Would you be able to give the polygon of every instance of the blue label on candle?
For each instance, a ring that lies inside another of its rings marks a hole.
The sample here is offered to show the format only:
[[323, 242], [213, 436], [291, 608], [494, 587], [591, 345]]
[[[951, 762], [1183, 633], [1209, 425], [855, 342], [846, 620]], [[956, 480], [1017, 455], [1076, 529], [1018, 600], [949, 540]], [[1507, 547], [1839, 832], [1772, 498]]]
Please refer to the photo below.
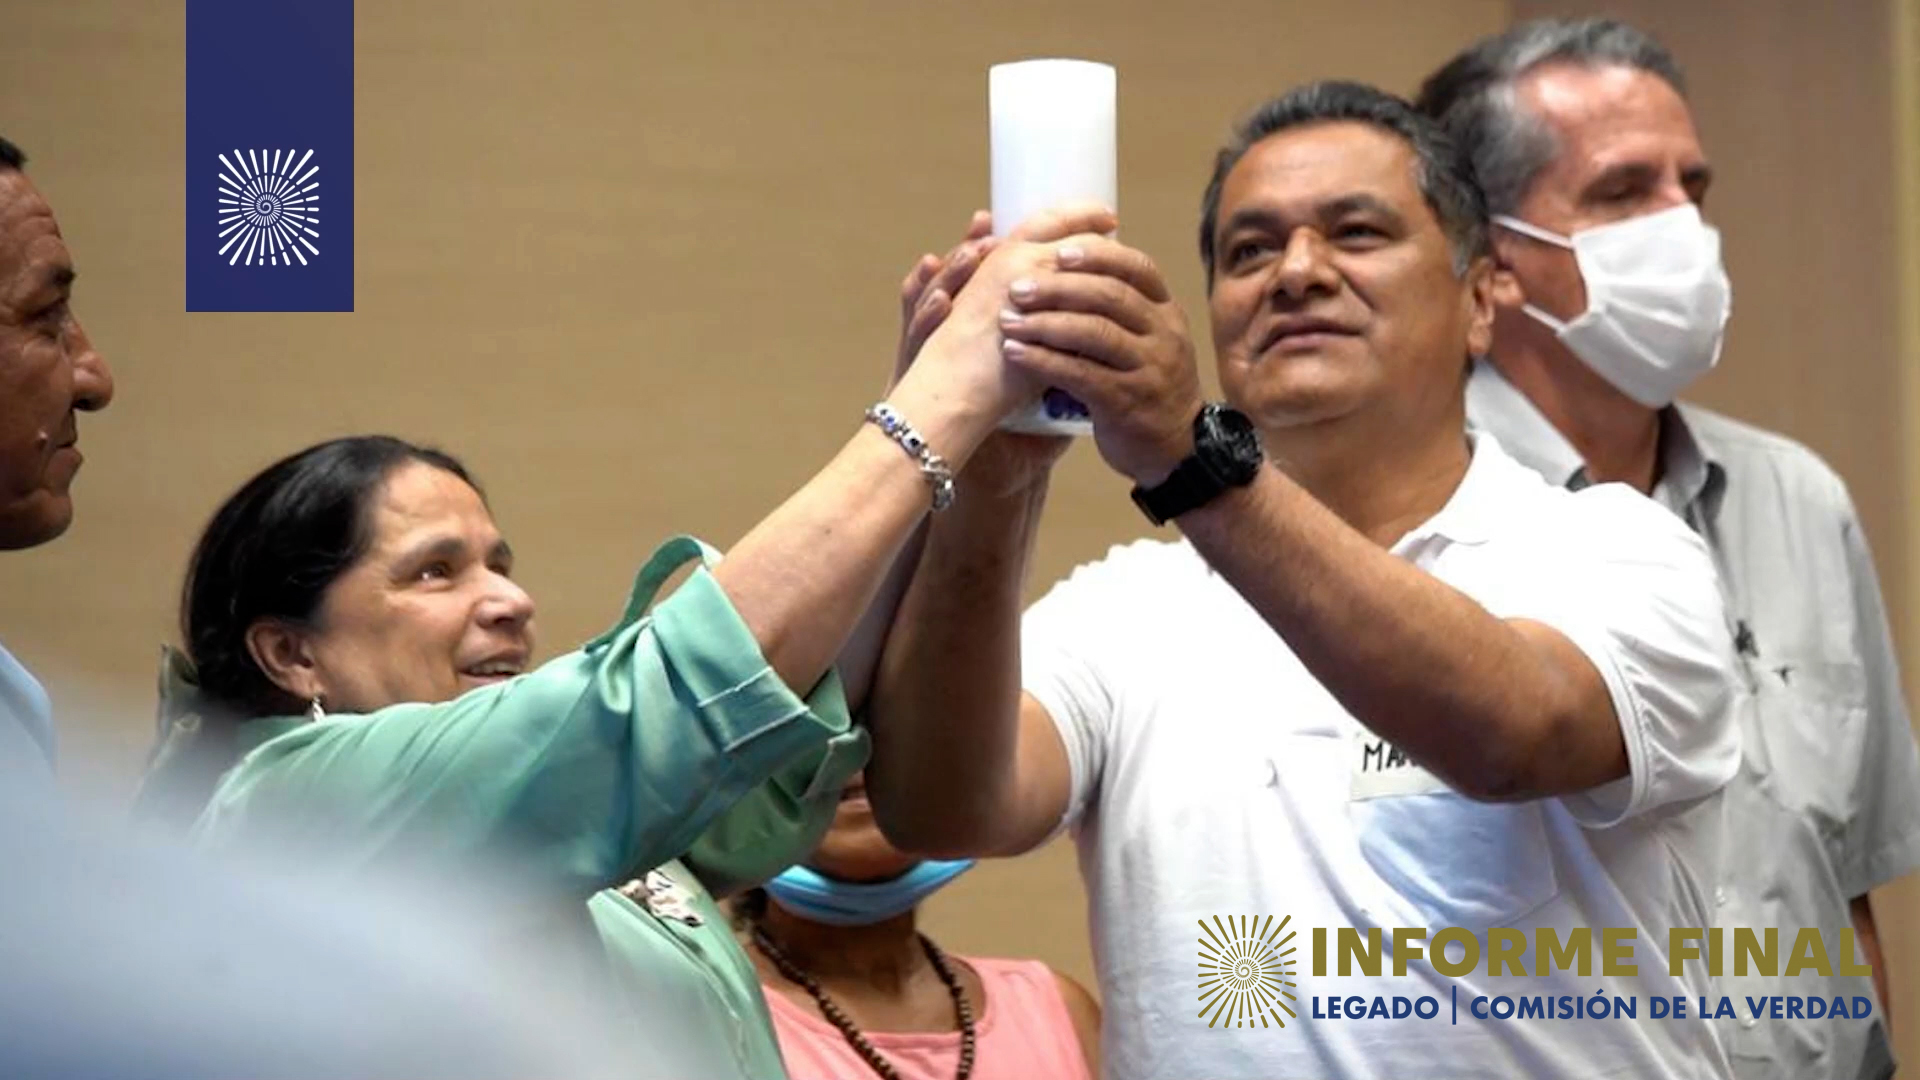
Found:
[[1090, 420], [1090, 412], [1085, 405], [1062, 390], [1050, 388], [1044, 392], [1042, 401], [1043, 411], [1049, 420], [1059, 421]]

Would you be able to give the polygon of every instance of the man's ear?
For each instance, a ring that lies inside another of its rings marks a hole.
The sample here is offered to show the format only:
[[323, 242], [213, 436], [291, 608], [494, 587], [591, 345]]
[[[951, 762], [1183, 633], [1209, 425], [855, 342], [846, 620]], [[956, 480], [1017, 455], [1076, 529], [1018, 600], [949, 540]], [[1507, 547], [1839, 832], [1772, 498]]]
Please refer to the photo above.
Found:
[[1490, 277], [1490, 298], [1496, 307], [1510, 309], [1520, 309], [1526, 302], [1526, 296], [1517, 276], [1506, 264], [1495, 262]]
[[245, 635], [245, 644], [254, 662], [271, 682], [298, 700], [305, 702], [325, 695], [325, 690], [305, 631], [281, 620], [262, 618], [249, 627]]
[[1498, 308], [1518, 310], [1527, 302], [1525, 291], [1506, 253], [1508, 238], [1495, 229], [1490, 245], [1489, 260], [1492, 266], [1492, 301]]
[[[1519, 284], [1510, 271], [1499, 268], [1494, 258], [1484, 255], [1474, 260], [1467, 270], [1463, 301], [1468, 329], [1468, 355], [1485, 356], [1491, 351], [1494, 319], [1497, 308], [1505, 305], [1500, 302], [1501, 278], [1519, 296]], [[1517, 307], [1521, 301], [1517, 298], [1511, 305]]]

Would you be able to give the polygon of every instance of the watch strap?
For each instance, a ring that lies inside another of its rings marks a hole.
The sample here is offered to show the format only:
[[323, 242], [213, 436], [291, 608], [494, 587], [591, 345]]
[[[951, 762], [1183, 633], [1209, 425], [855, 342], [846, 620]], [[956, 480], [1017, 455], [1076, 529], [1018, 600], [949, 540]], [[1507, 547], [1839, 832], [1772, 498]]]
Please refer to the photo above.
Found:
[[1208, 468], [1197, 455], [1191, 455], [1180, 463], [1165, 480], [1151, 488], [1134, 487], [1131, 494], [1134, 501], [1155, 525], [1162, 525], [1211, 501], [1226, 490], [1228, 486]]

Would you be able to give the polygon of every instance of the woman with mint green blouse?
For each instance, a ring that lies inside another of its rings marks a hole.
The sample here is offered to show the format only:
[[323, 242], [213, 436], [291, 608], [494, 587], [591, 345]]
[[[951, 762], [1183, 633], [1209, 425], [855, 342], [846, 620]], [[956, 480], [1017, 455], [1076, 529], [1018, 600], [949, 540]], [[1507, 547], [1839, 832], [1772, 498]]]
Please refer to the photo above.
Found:
[[804, 699], [787, 688], [707, 565], [658, 605], [651, 603], [667, 575], [688, 561], [712, 564], [712, 552], [685, 538], [665, 543], [641, 572], [624, 617], [586, 646], [529, 671], [533, 602], [508, 576], [512, 560], [474, 486], [457, 460], [389, 437], [365, 436], [324, 442], [268, 468], [226, 503], [199, 543], [187, 585], [183, 623], [191, 661], [171, 656], [165, 710], [171, 729], [142, 793], [147, 810], [185, 819], [201, 809], [212, 771], [230, 765], [198, 816], [194, 837], [208, 848], [311, 852], [310, 860], [386, 879], [445, 875], [463, 888], [517, 890], [545, 910], [541, 897], [577, 897], [578, 928], [539, 928], [556, 942], [598, 940], [616, 989], [646, 1013], [638, 1030], [691, 1038], [704, 1074], [783, 1076], [752, 986], [755, 974], [733, 947], [713, 899], [779, 871], [829, 819], [834, 788], [865, 759], [865, 734], [851, 725], [838, 679], [829, 671]]
[[[182, 602], [186, 657], [171, 656], [163, 686], [163, 738], [140, 798], [145, 814], [189, 823], [203, 847], [310, 853], [326, 873], [504, 874], [541, 909], [526, 921], [586, 945], [616, 1007], [629, 1010], [636, 1032], [670, 1033], [674, 1061], [695, 1061], [701, 1077], [779, 1078], [785, 1076], [757, 977], [713, 899], [769, 877], [811, 851], [830, 822], [843, 785], [866, 760], [866, 734], [851, 724], [836, 657], [858, 697], [892, 616], [887, 573], [925, 515], [954, 498], [954, 476], [1003, 419], [1038, 391], [1000, 361], [994, 318], [1008, 284], [985, 271], [942, 327], [926, 336], [988, 243], [939, 270], [930, 260], [908, 279], [905, 356], [919, 355], [832, 462], [720, 559], [690, 538], [667, 542], [642, 568], [623, 618], [587, 645], [531, 670], [533, 602], [510, 578], [512, 555], [467, 471], [450, 456], [383, 436], [331, 440], [285, 459], [253, 478], [218, 511], [196, 548]], [[1110, 215], [1052, 221], [1056, 236], [1112, 229]], [[656, 596], [674, 570], [701, 563], [666, 600]]]

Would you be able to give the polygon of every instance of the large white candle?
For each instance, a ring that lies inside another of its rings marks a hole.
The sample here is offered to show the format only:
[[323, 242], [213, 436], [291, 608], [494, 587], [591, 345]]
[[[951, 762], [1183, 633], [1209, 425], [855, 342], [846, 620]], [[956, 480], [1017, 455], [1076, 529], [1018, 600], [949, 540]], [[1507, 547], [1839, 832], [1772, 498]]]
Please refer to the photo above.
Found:
[[[1045, 59], [995, 65], [990, 69], [989, 84], [992, 208], [996, 235], [1003, 236], [1036, 213], [1074, 203], [1093, 202], [1117, 210], [1116, 78], [1113, 66], [1081, 60]], [[1009, 420], [1006, 426], [1015, 430], [1061, 434], [1087, 434], [1092, 430], [1083, 407], [1064, 394], [1051, 390], [1035, 407]]]

